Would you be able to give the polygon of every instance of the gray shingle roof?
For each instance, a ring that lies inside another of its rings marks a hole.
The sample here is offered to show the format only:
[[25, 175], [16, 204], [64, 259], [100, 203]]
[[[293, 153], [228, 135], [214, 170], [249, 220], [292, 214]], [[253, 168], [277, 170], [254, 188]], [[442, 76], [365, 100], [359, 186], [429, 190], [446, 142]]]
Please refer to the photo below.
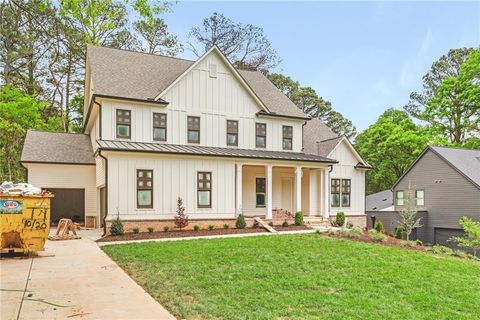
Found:
[[93, 151], [89, 135], [81, 134], [49, 132], [29, 130], [27, 133], [21, 157], [21, 162], [35, 162], [54, 163], [77, 164], [86, 164], [91, 165], [95, 164], [95, 160], [93, 156]]
[[260, 150], [215, 147], [192, 145], [179, 145], [155, 143], [148, 143], [124, 141], [102, 140], [97, 140], [98, 148], [105, 150], [146, 152], [164, 154], [178, 154], [185, 155], [208, 156], [219, 157], [250, 158], [295, 161], [300, 161], [326, 163], [335, 163], [338, 161], [317, 155], [315, 155], [293, 152], [287, 152]]
[[393, 206], [393, 192], [390, 190], [385, 190], [383, 191], [369, 195], [366, 198], [366, 211], [379, 211], [388, 207]]
[[[87, 51], [87, 58], [90, 68], [93, 84], [94, 94], [146, 100], [154, 98], [164, 90], [192, 65], [194, 61], [124, 50], [93, 46], [88, 46]], [[272, 113], [297, 117], [307, 117], [304, 113], [266, 78], [260, 71], [238, 70], [240, 74], [258, 97]]]
[[303, 142], [304, 152], [310, 154], [316, 154], [322, 156], [327, 156], [335, 147], [342, 138], [336, 134], [329, 128], [318, 118], [314, 118], [307, 122], [303, 129], [304, 137], [303, 136], [304, 141]]
[[480, 150], [472, 149], [467, 149], [448, 147], [430, 147], [431, 149], [442, 157], [464, 175], [480, 187]]

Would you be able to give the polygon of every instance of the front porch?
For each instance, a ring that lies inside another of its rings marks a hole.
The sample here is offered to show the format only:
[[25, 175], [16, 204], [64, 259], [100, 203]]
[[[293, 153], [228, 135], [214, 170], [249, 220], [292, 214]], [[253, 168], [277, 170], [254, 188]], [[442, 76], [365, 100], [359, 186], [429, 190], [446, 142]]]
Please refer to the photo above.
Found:
[[329, 218], [329, 185], [330, 167], [326, 166], [282, 165], [272, 164], [236, 163], [236, 195], [235, 199], [237, 215], [242, 212], [246, 217], [260, 217], [270, 220], [283, 220], [293, 216], [295, 212], [302, 211], [305, 217], [321, 217], [325, 219]]

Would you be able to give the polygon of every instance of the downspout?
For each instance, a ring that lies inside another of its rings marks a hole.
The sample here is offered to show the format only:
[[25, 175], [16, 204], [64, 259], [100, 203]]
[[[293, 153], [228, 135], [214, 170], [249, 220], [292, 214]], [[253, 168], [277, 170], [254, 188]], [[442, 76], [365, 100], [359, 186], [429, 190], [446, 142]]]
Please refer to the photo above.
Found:
[[98, 156], [100, 156], [105, 162], [105, 216], [104, 216], [102, 221], [103, 223], [103, 232], [102, 237], [106, 236], [107, 232], [106, 223], [106, 219], [108, 215], [108, 158], [107, 158], [101, 154], [101, 150], [98, 151]]

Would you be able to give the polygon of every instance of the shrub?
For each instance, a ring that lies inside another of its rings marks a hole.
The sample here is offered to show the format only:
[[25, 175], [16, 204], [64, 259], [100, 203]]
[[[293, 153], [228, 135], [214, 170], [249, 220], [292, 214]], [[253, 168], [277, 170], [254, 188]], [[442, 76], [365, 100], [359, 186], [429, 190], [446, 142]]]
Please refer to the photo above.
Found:
[[289, 225], [287, 221], [288, 220], [284, 220], [283, 224], [282, 222], [282, 227], [286, 227], [284, 228], [289, 227]]
[[461, 258], [467, 259], [473, 257], [473, 255], [471, 255], [461, 250], [454, 250], [452, 254], [454, 256]]
[[174, 218], [175, 222], [175, 226], [180, 229], [182, 229], [187, 226], [188, 226], [189, 222], [188, 217], [185, 213], [185, 208], [183, 205], [183, 201], [181, 197], [178, 197], [177, 200], [177, 211], [176, 209], [177, 214]]
[[345, 231], [344, 234], [347, 238], [360, 238], [363, 233], [362, 229], [359, 227], [355, 227], [353, 228]]
[[431, 247], [431, 252], [435, 254], [440, 254], [451, 255], [453, 254], [453, 250], [450, 248], [445, 246], [439, 245], [435, 245]]
[[223, 226], [224, 229], [228, 229], [229, 228], [229, 224], [225, 223]]
[[373, 240], [377, 242], [382, 242], [386, 241], [387, 237], [386, 235], [374, 229], [373, 229], [369, 231], [369, 234], [372, 239]]
[[134, 234], [138, 234], [139, 232], [139, 228], [138, 227], [134, 227], [132, 230]]
[[193, 227], [194, 231], [199, 231], [200, 230], [200, 226], [198, 225], [194, 225]]
[[352, 222], [351, 221], [347, 221], [346, 226], [347, 228], [352, 229], [354, 226]]
[[245, 218], [243, 214], [239, 214], [239, 215], [236, 220], [236, 228], [241, 229], [245, 228], [246, 227], [246, 223]]
[[344, 226], [345, 222], [345, 216], [344, 212], [338, 212], [335, 219], [335, 225], [339, 227], [340, 227]]
[[416, 241], [402, 241], [401, 244], [402, 247], [412, 247], [417, 245]]
[[399, 227], [395, 228], [394, 233], [395, 238], [400, 239], [404, 239], [404, 233], [405, 235], [403, 228], [404, 227], [398, 226]]
[[295, 213], [295, 225], [299, 226], [304, 224], [303, 212], [301, 211], [299, 211]]
[[116, 236], [123, 235], [124, 233], [124, 228], [123, 224], [120, 219], [118, 215], [116, 220], [115, 218], [110, 227], [110, 231], [111, 235]]
[[381, 233], [384, 231], [384, 226], [382, 222], [378, 219], [377, 219], [375, 223], [374, 228], [375, 230]]
[[168, 232], [169, 231], [169, 227], [168, 226], [164, 226], [163, 229], [164, 232]]
[[214, 229], [214, 225], [208, 225], [208, 230], [213, 230]]
[[423, 242], [422, 241], [417, 239], [416, 242], [417, 245], [422, 246], [423, 246]]
[[154, 228], [153, 227], [149, 227], [147, 228], [148, 232], [149, 233], [153, 233], [154, 232]]

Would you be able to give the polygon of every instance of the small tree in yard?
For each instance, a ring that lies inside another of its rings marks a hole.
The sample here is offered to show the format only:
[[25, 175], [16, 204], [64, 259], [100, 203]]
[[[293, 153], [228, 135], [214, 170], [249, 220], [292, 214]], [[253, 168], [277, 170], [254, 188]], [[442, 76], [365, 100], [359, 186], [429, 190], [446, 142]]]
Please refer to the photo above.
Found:
[[174, 222], [176, 227], [180, 229], [182, 229], [187, 226], [188, 226], [189, 222], [189, 218], [188, 217], [185, 213], [185, 208], [183, 205], [183, 201], [181, 197], [178, 197], [177, 200], [177, 211], [176, 209], [177, 214], [174, 218]]
[[465, 233], [465, 237], [453, 237], [449, 239], [456, 242], [458, 246], [469, 249], [472, 249], [475, 257], [480, 249], [480, 222], [477, 222], [468, 217], [464, 216], [459, 221], [459, 223], [462, 227]]
[[406, 196], [404, 200], [404, 207], [399, 213], [400, 218], [398, 224], [403, 230], [408, 242], [410, 235], [415, 228], [419, 228], [422, 226], [420, 223], [421, 218], [416, 218], [417, 209], [413, 207], [412, 203], [413, 195], [413, 191], [409, 181], [409, 185], [406, 191]]

